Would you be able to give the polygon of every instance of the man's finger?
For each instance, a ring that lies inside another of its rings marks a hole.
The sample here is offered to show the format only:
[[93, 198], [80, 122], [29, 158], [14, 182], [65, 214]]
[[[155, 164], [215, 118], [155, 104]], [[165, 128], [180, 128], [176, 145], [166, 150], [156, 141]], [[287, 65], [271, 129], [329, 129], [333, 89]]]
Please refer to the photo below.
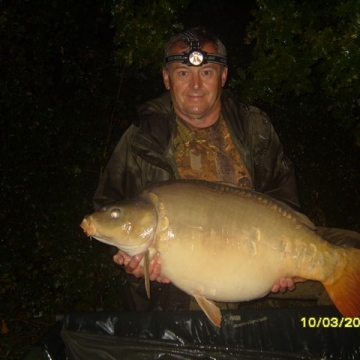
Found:
[[140, 254], [131, 258], [131, 259], [127, 265], [126, 266], [126, 271], [129, 272], [134, 271], [138, 266], [139, 268], [139, 264], [143, 257], [144, 256]]

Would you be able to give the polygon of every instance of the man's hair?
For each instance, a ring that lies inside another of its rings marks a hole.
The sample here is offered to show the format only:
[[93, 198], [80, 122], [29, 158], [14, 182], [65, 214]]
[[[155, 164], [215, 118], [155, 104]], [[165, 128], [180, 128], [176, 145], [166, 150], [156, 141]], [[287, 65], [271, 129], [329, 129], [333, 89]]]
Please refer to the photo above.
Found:
[[[213, 45], [216, 49], [216, 53], [226, 57], [227, 53], [224, 45], [219, 38], [212, 33], [206, 29], [202, 27], [195, 27], [186, 31], [192, 34], [199, 42], [201, 48], [205, 44], [209, 43]], [[190, 47], [189, 41], [187, 37], [183, 33], [179, 33], [172, 36], [169, 41], [165, 45], [165, 50], [164, 59], [171, 54], [171, 50], [173, 47], [178, 45], [185, 50]]]

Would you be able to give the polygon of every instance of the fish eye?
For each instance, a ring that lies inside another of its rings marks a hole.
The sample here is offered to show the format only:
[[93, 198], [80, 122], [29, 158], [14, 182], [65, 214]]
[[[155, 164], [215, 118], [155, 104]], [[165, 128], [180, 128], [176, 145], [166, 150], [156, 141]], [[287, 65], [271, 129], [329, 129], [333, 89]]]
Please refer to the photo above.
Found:
[[114, 209], [112, 209], [110, 213], [111, 218], [117, 219], [118, 218], [119, 218], [121, 214], [121, 210], [116, 208]]

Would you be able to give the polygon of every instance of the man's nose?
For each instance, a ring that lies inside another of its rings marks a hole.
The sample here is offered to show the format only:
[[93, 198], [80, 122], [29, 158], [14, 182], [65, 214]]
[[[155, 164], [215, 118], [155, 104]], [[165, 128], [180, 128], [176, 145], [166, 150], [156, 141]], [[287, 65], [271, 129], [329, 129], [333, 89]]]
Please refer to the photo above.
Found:
[[192, 76], [191, 87], [194, 89], [199, 89], [201, 86], [201, 79], [199, 75], [200, 74], [194, 73]]

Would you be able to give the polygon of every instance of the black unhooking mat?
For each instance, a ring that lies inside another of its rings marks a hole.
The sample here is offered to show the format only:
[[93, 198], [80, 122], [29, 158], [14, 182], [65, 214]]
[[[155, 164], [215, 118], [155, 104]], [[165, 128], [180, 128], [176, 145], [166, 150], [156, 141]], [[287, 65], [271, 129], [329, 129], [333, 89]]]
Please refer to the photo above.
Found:
[[343, 318], [333, 306], [292, 309], [267, 309], [224, 311], [221, 329], [213, 326], [201, 311], [193, 311], [137, 313], [124, 312], [118, 313], [71, 313], [66, 315], [61, 325], [61, 331], [59, 324], [25, 354], [22, 360], [45, 359], [49, 360], [112, 359], [247, 359], [360, 359], [360, 318], [352, 319]]

